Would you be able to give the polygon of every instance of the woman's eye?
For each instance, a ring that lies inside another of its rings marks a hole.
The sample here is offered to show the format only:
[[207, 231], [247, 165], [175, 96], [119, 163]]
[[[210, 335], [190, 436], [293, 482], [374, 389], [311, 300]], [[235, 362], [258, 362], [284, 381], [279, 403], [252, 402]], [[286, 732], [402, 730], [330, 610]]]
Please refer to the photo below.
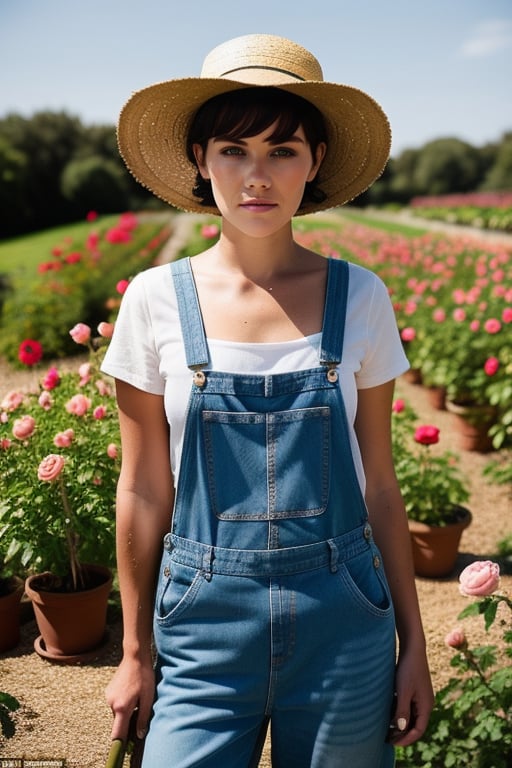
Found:
[[243, 153], [241, 147], [231, 146], [223, 149], [222, 152], [223, 155], [229, 155], [227, 156], [235, 155], [235, 156], [244, 154]]
[[282, 157], [289, 157], [294, 156], [294, 152], [292, 150], [282, 147], [278, 148], [276, 148], [272, 153], [273, 156]]

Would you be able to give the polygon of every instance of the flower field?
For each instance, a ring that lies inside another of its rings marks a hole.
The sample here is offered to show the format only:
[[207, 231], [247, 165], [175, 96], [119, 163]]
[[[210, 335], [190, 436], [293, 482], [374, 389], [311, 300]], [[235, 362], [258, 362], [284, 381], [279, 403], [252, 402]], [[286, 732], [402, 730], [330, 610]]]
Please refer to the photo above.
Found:
[[390, 292], [403, 342], [412, 368], [420, 372], [424, 385], [443, 387], [449, 400], [457, 403], [490, 405], [494, 415], [491, 431], [494, 448], [512, 444], [512, 248], [463, 235], [455, 237], [430, 233], [410, 238], [404, 235], [349, 222], [340, 219], [340, 227], [298, 231], [297, 238], [302, 244], [324, 254], [348, 259], [371, 269], [381, 276]]
[[512, 231], [512, 192], [496, 192], [490, 193], [480, 192], [479, 193], [418, 197], [412, 199], [410, 205], [412, 212], [417, 214], [424, 218], [439, 220], [452, 224], [459, 224], [494, 230]]

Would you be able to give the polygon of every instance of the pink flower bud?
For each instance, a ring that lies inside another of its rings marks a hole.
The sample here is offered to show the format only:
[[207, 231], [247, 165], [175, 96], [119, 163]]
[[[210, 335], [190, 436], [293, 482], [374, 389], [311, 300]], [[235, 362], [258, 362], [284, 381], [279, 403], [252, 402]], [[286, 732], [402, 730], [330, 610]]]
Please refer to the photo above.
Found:
[[41, 461], [38, 470], [38, 477], [40, 481], [50, 482], [57, 478], [62, 470], [65, 460], [62, 456], [55, 454], [50, 454]]
[[28, 438], [34, 433], [35, 429], [36, 423], [34, 418], [28, 415], [25, 415], [20, 418], [15, 420], [13, 426], [12, 432], [14, 436], [18, 439], [23, 440]]
[[404, 411], [405, 409], [405, 401], [402, 399], [398, 399], [393, 402], [392, 409], [392, 411], [396, 413], [400, 413]]
[[56, 368], [52, 366], [48, 371], [42, 381], [42, 385], [43, 389], [47, 390], [51, 390], [55, 388], [60, 382], [60, 376]]
[[110, 443], [107, 447], [107, 454], [110, 458], [115, 460], [117, 458], [118, 454], [118, 449], [116, 444], [114, 443]]
[[445, 637], [445, 642], [448, 646], [456, 649], [460, 649], [466, 645], [466, 639], [464, 631], [462, 628], [458, 627], [450, 631]]
[[97, 328], [99, 335], [104, 338], [109, 339], [112, 337], [114, 329], [114, 323], [100, 322]]
[[67, 430], [64, 432], [60, 432], [56, 434], [53, 441], [55, 446], [61, 448], [66, 448], [70, 446], [72, 442], [74, 435], [73, 430]]
[[459, 580], [459, 589], [462, 595], [469, 596], [489, 596], [499, 587], [500, 581], [500, 568], [498, 564], [492, 561], [475, 561], [464, 569], [460, 575]]
[[107, 408], [103, 405], [99, 405], [94, 409], [93, 413], [93, 417], [98, 420], [102, 419], [106, 416], [107, 412]]
[[80, 344], [86, 345], [90, 339], [91, 333], [91, 328], [87, 325], [83, 323], [77, 323], [69, 332], [72, 338], [75, 343]]
[[491, 376], [495, 375], [499, 368], [500, 364], [498, 358], [494, 357], [489, 357], [486, 361], [484, 365], [484, 370], [487, 375]]

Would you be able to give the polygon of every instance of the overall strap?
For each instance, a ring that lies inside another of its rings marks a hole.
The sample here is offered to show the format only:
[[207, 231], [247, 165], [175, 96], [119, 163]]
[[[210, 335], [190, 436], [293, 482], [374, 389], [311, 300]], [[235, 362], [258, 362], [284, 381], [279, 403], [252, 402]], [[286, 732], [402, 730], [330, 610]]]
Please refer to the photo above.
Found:
[[321, 365], [338, 364], [342, 358], [348, 291], [349, 275], [348, 264], [345, 260], [329, 258], [326, 294], [320, 354], [320, 361]]
[[179, 314], [184, 342], [187, 366], [193, 370], [205, 367], [209, 361], [209, 353], [195, 284], [191, 267], [190, 258], [186, 257], [170, 263], [178, 304]]

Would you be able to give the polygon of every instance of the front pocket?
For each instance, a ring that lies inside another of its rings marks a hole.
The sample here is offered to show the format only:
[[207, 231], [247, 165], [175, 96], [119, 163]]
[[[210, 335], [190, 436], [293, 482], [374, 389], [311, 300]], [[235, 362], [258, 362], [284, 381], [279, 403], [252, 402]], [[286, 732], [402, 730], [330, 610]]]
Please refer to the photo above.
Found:
[[[382, 567], [380, 557], [375, 550], [368, 550], [340, 564], [338, 573], [344, 584], [355, 600], [364, 610], [376, 615], [387, 615], [393, 610], [388, 585]], [[379, 566], [375, 566], [375, 558], [378, 558]]]
[[215, 515], [223, 520], [261, 520], [293, 518], [320, 515], [325, 511], [328, 499], [330, 464], [330, 407], [323, 406], [268, 413], [203, 411], [203, 426], [210, 498]]
[[174, 562], [170, 558], [166, 558], [166, 567], [162, 570], [161, 581], [157, 590], [155, 606], [155, 618], [158, 624], [165, 624], [181, 615], [187, 607], [191, 605], [195, 598], [204, 579], [204, 574], [197, 569]]

